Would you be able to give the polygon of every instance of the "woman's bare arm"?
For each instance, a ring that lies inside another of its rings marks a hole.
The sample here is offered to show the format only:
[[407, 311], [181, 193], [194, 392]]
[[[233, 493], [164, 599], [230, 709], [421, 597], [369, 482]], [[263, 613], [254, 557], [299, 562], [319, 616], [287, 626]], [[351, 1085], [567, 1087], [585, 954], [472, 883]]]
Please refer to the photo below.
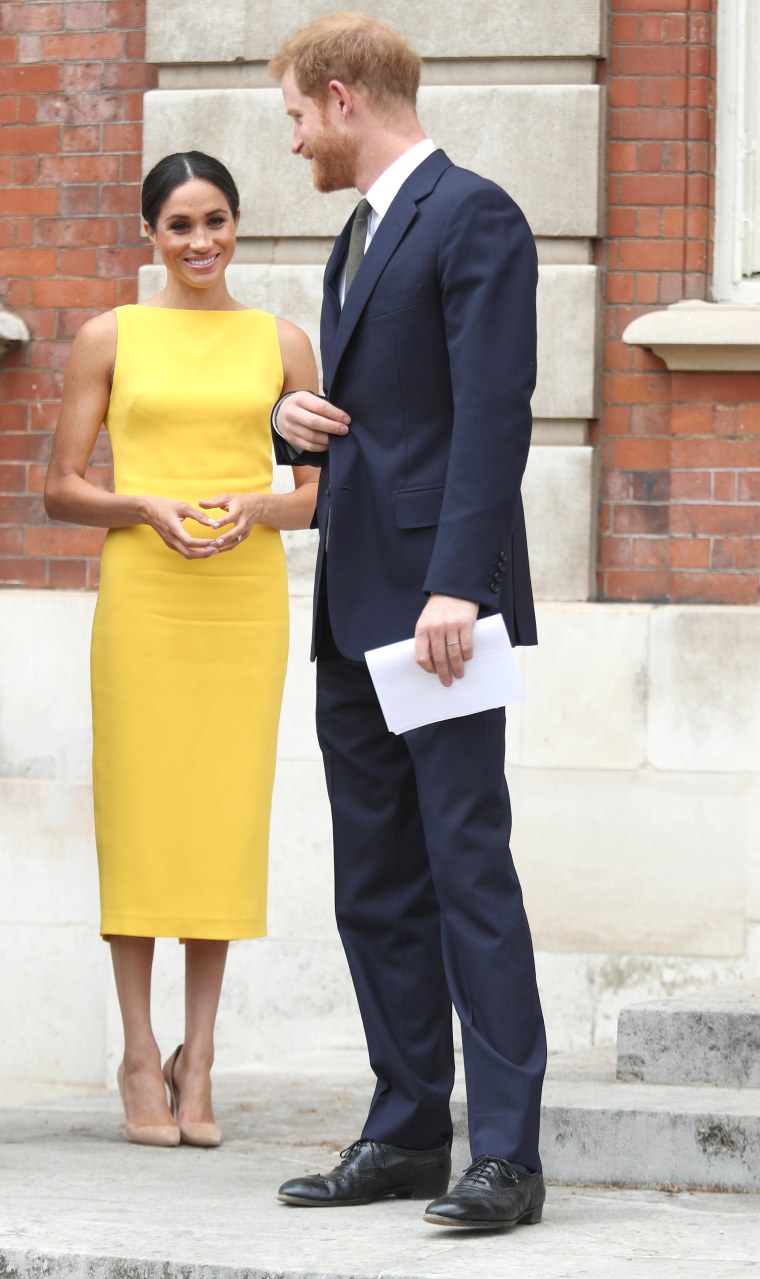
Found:
[[184, 528], [183, 519], [192, 518], [204, 524], [213, 524], [204, 513], [186, 503], [148, 495], [133, 496], [106, 492], [86, 479], [86, 469], [108, 408], [117, 342], [117, 319], [112, 311], [87, 321], [75, 339], [66, 368], [62, 401], [45, 484], [45, 508], [51, 518], [77, 524], [105, 528], [117, 528], [143, 524], [151, 526], [170, 548], [186, 556], [204, 558], [216, 552], [216, 543], [208, 539], [191, 538]]

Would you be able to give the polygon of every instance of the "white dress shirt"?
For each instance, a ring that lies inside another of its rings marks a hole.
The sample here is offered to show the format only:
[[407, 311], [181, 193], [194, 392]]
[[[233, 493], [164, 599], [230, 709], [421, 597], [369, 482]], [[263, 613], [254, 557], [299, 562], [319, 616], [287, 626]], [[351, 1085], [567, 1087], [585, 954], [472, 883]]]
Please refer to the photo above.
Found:
[[[424, 138], [404, 152], [378, 177], [368, 190], [365, 197], [371, 205], [365, 244], [365, 253], [380, 223], [403, 184], [415, 169], [437, 149], [431, 138]], [[345, 296], [345, 283], [346, 267], [344, 263], [339, 283], [339, 293], [342, 306]]]

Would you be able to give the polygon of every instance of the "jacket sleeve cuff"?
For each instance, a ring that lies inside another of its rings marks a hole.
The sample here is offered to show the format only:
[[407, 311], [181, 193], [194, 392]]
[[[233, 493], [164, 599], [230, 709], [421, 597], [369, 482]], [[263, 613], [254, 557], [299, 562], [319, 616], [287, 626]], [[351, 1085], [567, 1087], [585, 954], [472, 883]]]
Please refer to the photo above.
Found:
[[304, 450], [295, 449], [282, 435], [277, 426], [277, 416], [279, 409], [283, 403], [291, 395], [296, 391], [289, 391], [279, 397], [271, 410], [270, 422], [273, 438], [276, 459], [279, 464], [290, 464], [300, 458]]

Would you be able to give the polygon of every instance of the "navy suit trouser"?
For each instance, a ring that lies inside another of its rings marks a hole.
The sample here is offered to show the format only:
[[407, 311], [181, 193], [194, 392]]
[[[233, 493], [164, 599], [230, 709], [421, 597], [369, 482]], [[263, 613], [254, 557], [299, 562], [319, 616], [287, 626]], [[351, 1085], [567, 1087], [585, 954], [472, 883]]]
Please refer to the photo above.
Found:
[[504, 773], [504, 711], [496, 710], [430, 725], [396, 737], [388, 731], [365, 663], [346, 660], [336, 648], [327, 623], [319, 645], [317, 672], [317, 726], [332, 811], [334, 839], [336, 916], [358, 1000], [377, 1084], [362, 1136], [411, 1149], [432, 1149], [451, 1142], [450, 1097], [454, 1076], [451, 1002], [461, 1020], [471, 1155], [496, 1154], [539, 1171], [538, 1132], [546, 1047], [530, 933], [509, 848], [511, 813]]

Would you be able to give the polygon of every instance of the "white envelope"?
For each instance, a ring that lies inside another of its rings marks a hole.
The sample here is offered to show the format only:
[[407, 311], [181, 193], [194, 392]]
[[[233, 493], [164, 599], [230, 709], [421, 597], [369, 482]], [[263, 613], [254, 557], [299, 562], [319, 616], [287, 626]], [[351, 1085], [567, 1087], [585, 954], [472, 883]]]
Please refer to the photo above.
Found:
[[389, 731], [400, 734], [417, 727], [449, 718], [455, 718], [525, 700], [527, 695], [502, 617], [498, 614], [476, 621], [473, 630], [473, 657], [466, 665], [463, 679], [454, 679], [449, 687], [443, 686], [437, 676], [423, 671], [414, 660], [414, 638], [367, 651], [365, 657]]

